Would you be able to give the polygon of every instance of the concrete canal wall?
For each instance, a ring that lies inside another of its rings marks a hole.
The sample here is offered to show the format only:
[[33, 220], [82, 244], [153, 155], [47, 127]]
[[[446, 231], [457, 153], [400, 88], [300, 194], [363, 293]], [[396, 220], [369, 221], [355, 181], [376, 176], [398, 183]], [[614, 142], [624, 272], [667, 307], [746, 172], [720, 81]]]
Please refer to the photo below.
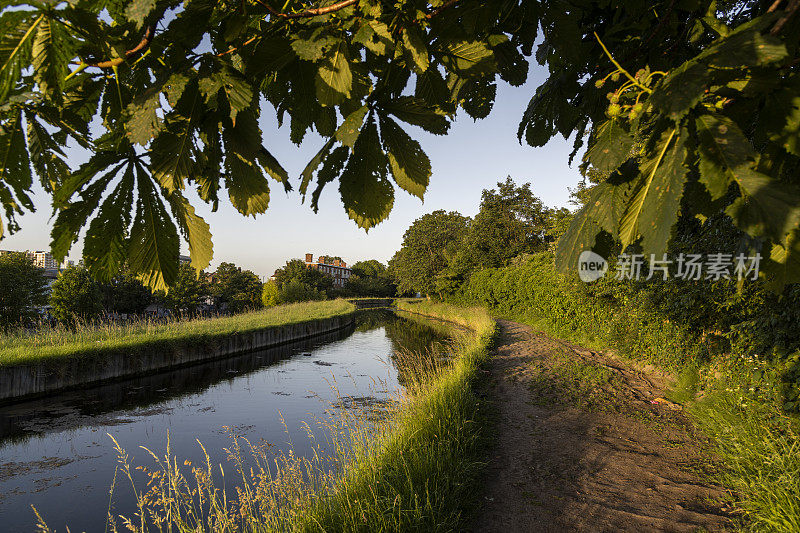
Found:
[[59, 391], [112, 380], [148, 374], [279, 345], [332, 332], [353, 325], [355, 320], [355, 313], [283, 326], [275, 326], [259, 330], [216, 337], [208, 337], [182, 342], [167, 342], [134, 351], [130, 350], [115, 350], [82, 357], [68, 357], [36, 364], [0, 367], [0, 404], [9, 403]]

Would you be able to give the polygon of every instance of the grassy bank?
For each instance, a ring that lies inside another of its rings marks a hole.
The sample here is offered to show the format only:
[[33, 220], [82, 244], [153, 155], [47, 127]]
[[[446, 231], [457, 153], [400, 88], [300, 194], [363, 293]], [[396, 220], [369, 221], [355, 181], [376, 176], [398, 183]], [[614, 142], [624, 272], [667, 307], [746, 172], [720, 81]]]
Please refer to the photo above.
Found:
[[435, 369], [420, 369], [417, 382], [409, 387], [410, 397], [393, 422], [391, 430], [373, 442], [358, 441], [342, 478], [298, 513], [292, 521], [297, 529], [308, 531], [447, 531], [463, 529], [466, 514], [473, 507], [478, 474], [481, 470], [483, 448], [486, 437], [474, 388], [479, 366], [487, 359], [490, 345], [495, 335], [495, 322], [481, 309], [465, 309], [444, 304], [399, 301], [398, 309], [450, 321], [472, 329], [456, 346], [457, 355], [451, 364]]
[[65, 328], [44, 328], [32, 334], [18, 333], [0, 337], [0, 366], [5, 366], [55, 361], [67, 358], [100, 356], [104, 353], [115, 351], [137, 352], [172, 346], [208, 342], [236, 333], [244, 333], [274, 326], [280, 326], [343, 315], [355, 311], [355, 305], [343, 300], [330, 300], [285, 305], [231, 316], [166, 322], [142, 321], [123, 324], [91, 325], [80, 325], [73, 330]]
[[[732, 320], [729, 328], [696, 328], [697, 319], [676, 320], [680, 310], [685, 308], [687, 314], [708, 312], [684, 303], [672, 315], [653, 302], [672, 287], [614, 287], [624, 284], [610, 280], [589, 285], [564, 277], [554, 272], [550, 254], [538, 254], [516, 265], [477, 272], [453, 299], [465, 304], [485, 304], [496, 314], [534, 326], [552, 335], [596, 349], [609, 349], [625, 357], [672, 371], [677, 378], [670, 398], [684, 404], [698, 427], [712, 439], [720, 464], [715, 480], [734, 490], [733, 497], [742, 514], [744, 528], [756, 531], [800, 531], [800, 423], [795, 415], [785, 414], [785, 364], [782, 358], [766, 355], [762, 346], [777, 345], [787, 337], [780, 327], [788, 313], [779, 312], [777, 318], [770, 318], [769, 309], [756, 310], [753, 321]], [[679, 288], [676, 296], [690, 300], [702, 287]], [[758, 321], [771, 322], [771, 328], [761, 328], [757, 335], [745, 330], [760, 325]], [[734, 315], [733, 310], [720, 305], [717, 313]]]
[[[213, 464], [191, 465], [171, 455], [168, 444], [166, 456], [155, 456], [149, 486], [135, 489], [139, 515], [116, 521], [110, 530], [163, 531], [265, 532], [270, 531], [463, 531], [477, 506], [479, 479], [485, 460], [484, 454], [489, 439], [483, 405], [475, 389], [496, 333], [496, 323], [483, 307], [467, 309], [428, 302], [398, 302], [399, 309], [456, 323], [471, 329], [459, 332], [447, 350], [453, 356], [442, 361], [441, 353], [395, 353], [396, 364], [406, 369], [405, 389], [386, 418], [376, 421], [346, 410], [327, 429], [335, 451], [330, 458], [321, 454], [310, 458], [298, 458], [289, 449], [274, 457], [243, 439], [237, 439], [228, 450], [234, 461], [235, 498], [219, 487], [231, 486], [231, 468]], [[117, 446], [121, 467], [114, 484], [134, 483], [126, 452]]]

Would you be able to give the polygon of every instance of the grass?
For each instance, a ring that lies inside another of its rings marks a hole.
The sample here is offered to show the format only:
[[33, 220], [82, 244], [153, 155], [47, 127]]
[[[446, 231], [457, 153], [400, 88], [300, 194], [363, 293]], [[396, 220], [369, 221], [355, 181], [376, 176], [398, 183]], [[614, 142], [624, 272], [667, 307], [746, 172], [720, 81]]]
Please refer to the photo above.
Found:
[[[755, 361], [735, 362], [733, 355], [723, 356], [723, 360], [701, 363], [692, 358], [680, 364], [683, 355], [700, 352], [700, 347], [691, 343], [691, 338], [677, 334], [666, 339], [663, 324], [655, 322], [652, 331], [646, 327], [633, 328], [632, 338], [626, 338], [624, 328], [614, 327], [602, 332], [594, 326], [588, 334], [581, 325], [584, 318], [577, 312], [567, 321], [551, 321], [547, 309], [517, 308], [511, 310], [505, 309], [498, 314], [506, 318], [528, 324], [552, 336], [587, 346], [595, 350], [614, 350], [622, 356], [639, 361], [650, 362], [675, 373], [676, 380], [667, 396], [670, 400], [684, 405], [695, 426], [709, 438], [719, 466], [703, 473], [712, 480], [730, 489], [732, 502], [740, 515], [742, 529], [747, 531], [800, 532], [800, 419], [782, 413], [778, 399], [775, 370]], [[571, 373], [582, 380], [586, 378], [584, 370], [578, 369]], [[753, 367], [760, 365], [765, 367], [761, 373], [753, 373]]]
[[717, 480], [733, 491], [737, 506], [742, 511], [746, 529], [753, 531], [768, 531], [795, 532], [800, 531], [800, 434], [797, 420], [780, 414], [776, 410], [765, 404], [742, 405], [734, 391], [722, 389], [711, 393], [705, 399], [689, 404], [689, 410], [700, 429], [713, 438], [716, 453], [724, 466], [716, 475]]
[[[155, 464], [147, 487], [137, 488], [127, 452], [117, 445], [120, 463], [111, 492], [121, 483], [131, 483], [138, 508], [137, 515], [119, 519], [109, 516], [109, 530], [188, 532], [192, 531], [237, 532], [296, 531], [463, 531], [474, 513], [486, 447], [489, 440], [483, 405], [475, 390], [496, 333], [496, 323], [483, 308], [463, 309], [444, 304], [399, 302], [400, 309], [448, 321], [471, 328], [458, 334], [448, 350], [454, 357], [444, 360], [435, 353], [395, 353], [409, 378], [405, 380], [405, 393], [396, 399], [388, 416], [378, 421], [345, 411], [327, 428], [335, 451], [331, 457], [319, 453], [310, 458], [298, 458], [289, 449], [272, 459], [267, 452], [238, 437], [228, 451], [235, 464], [236, 490], [234, 499], [219, 487], [231, 486], [221, 465], [212, 465], [207, 454], [205, 464], [195, 465], [177, 460], [168, 447], [164, 456], [150, 452]], [[40, 530], [50, 531], [41, 519]]]
[[100, 356], [104, 353], [120, 351], [135, 352], [188, 344], [208, 342], [233, 334], [258, 330], [273, 326], [280, 326], [344, 315], [354, 311], [356, 306], [344, 300], [331, 300], [284, 305], [231, 316], [188, 320], [158, 321], [140, 321], [122, 324], [90, 325], [79, 325], [74, 329], [61, 327], [41, 328], [33, 333], [18, 332], [10, 335], [0, 336], [0, 366], [53, 362], [70, 358]]

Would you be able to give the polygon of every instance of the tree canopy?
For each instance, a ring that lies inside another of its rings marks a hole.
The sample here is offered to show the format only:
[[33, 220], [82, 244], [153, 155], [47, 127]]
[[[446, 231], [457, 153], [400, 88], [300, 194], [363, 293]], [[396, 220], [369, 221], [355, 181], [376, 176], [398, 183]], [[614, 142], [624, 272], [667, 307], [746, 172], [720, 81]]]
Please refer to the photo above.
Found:
[[[623, 245], [660, 255], [666, 248], [680, 211], [704, 218], [725, 212], [749, 237], [748, 245], [766, 256], [766, 268], [779, 283], [800, 280], [800, 189], [796, 171], [800, 155], [799, 3], [792, 0], [661, 0], [657, 2], [589, 0], [508, 0], [493, 2], [474, 0], [354, 0], [307, 2], [188, 0], [85, 0], [59, 3], [16, 0], [0, 16], [0, 198], [4, 211], [0, 234], [18, 230], [18, 215], [32, 208], [33, 173], [51, 197], [55, 218], [51, 247], [57, 260], [63, 259], [85, 225], [84, 261], [94, 276], [110, 279], [124, 262], [149, 285], [158, 288], [176, 281], [181, 236], [188, 244], [194, 268], [205, 269], [212, 257], [211, 229], [187, 200], [187, 188], [215, 208], [224, 194], [245, 217], [265, 212], [269, 204], [270, 178], [288, 191], [291, 177], [263, 143], [258, 121], [260, 114], [273, 111], [297, 144], [312, 130], [323, 136], [322, 147], [299, 176], [299, 191], [315, 210], [324, 187], [336, 181], [346, 213], [366, 230], [388, 217], [397, 188], [422, 198], [433, 170], [410, 125], [442, 136], [459, 110], [476, 119], [490, 114], [500, 79], [518, 87], [526, 81], [531, 57], [551, 72], [533, 97], [519, 124], [519, 139], [539, 147], [558, 134], [575, 139], [575, 155], [588, 139], [582, 169], [602, 176], [589, 201], [561, 240], [557, 264], [569, 269], [582, 249], [598, 246], [598, 235], [605, 231]], [[86, 164], [71, 169], [63, 153], [66, 146], [82, 146], [92, 154]]]
[[38, 315], [37, 309], [45, 306], [48, 298], [47, 283], [43, 270], [34, 266], [32, 257], [25, 253], [5, 253], [0, 256], [0, 330], [20, 325], [22, 321], [34, 318]]

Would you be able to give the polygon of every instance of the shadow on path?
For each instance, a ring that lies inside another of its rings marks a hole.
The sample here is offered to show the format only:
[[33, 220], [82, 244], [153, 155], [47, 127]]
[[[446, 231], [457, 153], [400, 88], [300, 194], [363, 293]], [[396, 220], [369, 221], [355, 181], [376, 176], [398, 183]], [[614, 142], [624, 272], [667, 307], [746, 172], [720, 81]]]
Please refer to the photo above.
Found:
[[695, 433], [679, 407], [663, 399], [663, 389], [648, 377], [613, 358], [556, 340], [520, 324], [500, 319], [501, 339], [492, 363], [489, 395], [496, 404], [498, 441], [490, 453], [484, 506], [475, 525], [475, 531], [529, 532], [566, 531], [723, 531], [733, 526], [723, 509], [724, 490], [705, 481], [702, 473], [715, 466], [704, 453], [702, 440]]

